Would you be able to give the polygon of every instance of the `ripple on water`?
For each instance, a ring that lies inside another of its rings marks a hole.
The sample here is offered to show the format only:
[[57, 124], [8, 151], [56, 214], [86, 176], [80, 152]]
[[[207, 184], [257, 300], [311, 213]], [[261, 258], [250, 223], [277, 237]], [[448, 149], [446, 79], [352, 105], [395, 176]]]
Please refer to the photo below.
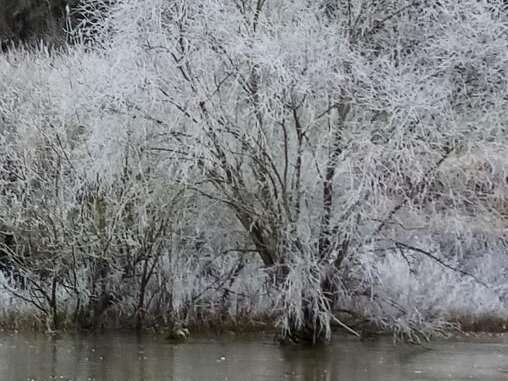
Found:
[[408, 345], [395, 345], [388, 339], [370, 342], [362, 342], [346, 337], [337, 338], [330, 344], [317, 347], [281, 346], [275, 344], [270, 337], [245, 338], [237, 337], [194, 338], [182, 345], [174, 345], [156, 337], [124, 334], [110, 334], [86, 337], [69, 335], [56, 338], [39, 335], [16, 334], [0, 336], [0, 380], [82, 380], [91, 381], [208, 380], [281, 380], [328, 381], [335, 380], [364, 381], [421, 381], [464, 380], [495, 381], [508, 380], [508, 341], [503, 338], [468, 338], [464, 340], [437, 341], [430, 344], [430, 349]]

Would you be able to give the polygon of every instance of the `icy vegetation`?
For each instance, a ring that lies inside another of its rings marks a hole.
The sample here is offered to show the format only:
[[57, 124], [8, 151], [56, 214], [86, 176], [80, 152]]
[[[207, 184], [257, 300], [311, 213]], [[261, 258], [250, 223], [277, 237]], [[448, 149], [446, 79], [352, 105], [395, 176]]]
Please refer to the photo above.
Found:
[[93, 327], [222, 324], [273, 321], [285, 339], [319, 341], [329, 339], [333, 325], [357, 334], [362, 329], [358, 322], [416, 341], [450, 330], [456, 317], [507, 319], [508, 124], [508, 12], [500, 0], [267, 1], [263, 0], [121, 0], [104, 4], [94, 0], [82, 3], [82, 23], [69, 31], [75, 43], [64, 49], [13, 49], [0, 55], [0, 218], [1, 311], [6, 319], [37, 321], [52, 330], [67, 326]]

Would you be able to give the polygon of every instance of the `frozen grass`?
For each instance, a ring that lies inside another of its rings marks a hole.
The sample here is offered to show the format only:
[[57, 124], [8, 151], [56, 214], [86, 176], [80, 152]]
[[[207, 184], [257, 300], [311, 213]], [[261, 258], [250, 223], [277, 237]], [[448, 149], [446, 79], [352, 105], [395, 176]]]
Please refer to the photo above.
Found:
[[[375, 293], [340, 298], [340, 308], [354, 313], [355, 319], [344, 320], [362, 334], [362, 326], [372, 326], [379, 331], [393, 332], [397, 337], [415, 340], [453, 332], [460, 328], [465, 331], [506, 332], [507, 303], [495, 291], [497, 286], [504, 287], [504, 282], [497, 284], [495, 279], [488, 278], [488, 274], [495, 273], [496, 265], [480, 267], [472, 274], [488, 283], [492, 288], [487, 288], [468, 277], [446, 268], [428, 259], [414, 258], [411, 267], [406, 260], [395, 254], [389, 254], [368, 269], [375, 273], [376, 282], [369, 282], [370, 287]], [[159, 329], [180, 322], [196, 330], [210, 330], [218, 331], [280, 328], [287, 329], [293, 324], [304, 324], [302, 304], [309, 291], [318, 288], [301, 281], [307, 278], [305, 264], [293, 267], [282, 290], [272, 289], [267, 281], [265, 272], [257, 261], [247, 265], [233, 282], [221, 286], [216, 279], [226, 279], [231, 265], [221, 257], [214, 259], [218, 270], [214, 277], [206, 276], [203, 272], [210, 272], [209, 260], [201, 264], [186, 261], [172, 264], [162, 270], [161, 279], [168, 279], [163, 284], [151, 283], [149, 293], [155, 295], [163, 291], [172, 298], [172, 305], [164, 306], [163, 310], [156, 308], [147, 310], [147, 326]], [[2, 326], [9, 328], [33, 328], [46, 330], [49, 325], [37, 309], [5, 290], [0, 294]], [[107, 311], [98, 325], [107, 328], [115, 328], [133, 326], [133, 307], [136, 303], [136, 287], [123, 284], [116, 284], [113, 279], [109, 286], [123, 295], [118, 302]], [[60, 308], [63, 320], [62, 329], [75, 327], [71, 316], [77, 301], [60, 290]], [[326, 308], [322, 307], [321, 313], [330, 320]], [[297, 322], [288, 322], [288, 318], [301, 320]], [[483, 258], [482, 263], [488, 262], [488, 258]]]

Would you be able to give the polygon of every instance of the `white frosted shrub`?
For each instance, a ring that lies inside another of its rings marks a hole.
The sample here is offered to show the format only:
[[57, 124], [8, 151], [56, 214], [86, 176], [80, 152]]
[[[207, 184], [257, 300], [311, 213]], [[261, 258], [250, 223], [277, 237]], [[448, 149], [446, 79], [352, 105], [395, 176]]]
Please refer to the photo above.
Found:
[[[340, 309], [362, 314], [378, 326], [417, 341], [445, 328], [447, 316], [452, 313], [500, 313], [506, 309], [505, 239], [506, 213], [506, 122], [507, 16], [501, 1], [449, 0], [432, 3], [403, 0], [340, 2], [298, 0], [290, 2], [119, 0], [90, 26], [94, 44], [70, 46], [65, 52], [16, 52], [0, 57], [0, 105], [2, 152], [24, 174], [18, 180], [0, 182], [0, 223], [30, 243], [26, 230], [33, 231], [42, 258], [24, 262], [22, 273], [45, 284], [34, 296], [59, 310], [41, 291], [53, 284], [97, 312], [110, 307], [135, 321], [183, 319], [248, 311], [256, 316], [271, 315], [288, 337], [309, 336], [314, 341], [329, 338], [331, 321], [344, 325], [335, 315]], [[27, 254], [19, 245], [7, 256], [14, 260]], [[43, 230], [51, 220], [57, 229]]]

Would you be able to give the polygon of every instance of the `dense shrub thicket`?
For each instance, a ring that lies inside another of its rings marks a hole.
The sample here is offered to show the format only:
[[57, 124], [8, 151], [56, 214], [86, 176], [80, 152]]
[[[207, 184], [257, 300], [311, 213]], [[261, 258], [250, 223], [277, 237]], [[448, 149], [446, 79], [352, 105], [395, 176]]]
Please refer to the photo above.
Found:
[[22, 44], [38, 43], [41, 39], [46, 41], [49, 44], [61, 44], [65, 39], [64, 31], [67, 25], [70, 8], [65, 9], [68, 4], [67, 0], [50, 0], [46, 1], [24, 0], [0, 0], [0, 41], [3, 50]]
[[5, 317], [39, 319], [52, 330], [67, 325], [86, 327], [130, 325], [138, 328], [182, 323], [272, 321], [286, 338], [319, 341], [329, 338], [334, 324], [356, 333], [345, 321], [361, 321], [416, 341], [447, 329], [453, 317], [507, 317], [507, 120], [507, 16], [502, 1], [314, 1], [270, 2], [262, 0], [123, 0], [113, 3], [83, 2], [73, 36], [85, 36], [60, 53], [43, 48], [10, 50], [0, 57], [0, 264], [2, 271], [2, 306]]
[[0, 45], [2, 52], [10, 49], [24, 47], [37, 47], [43, 45], [48, 48], [64, 48], [69, 44], [88, 44], [92, 43], [104, 19], [108, 16], [109, 10], [115, 2], [114, 0], [0, 0]]

